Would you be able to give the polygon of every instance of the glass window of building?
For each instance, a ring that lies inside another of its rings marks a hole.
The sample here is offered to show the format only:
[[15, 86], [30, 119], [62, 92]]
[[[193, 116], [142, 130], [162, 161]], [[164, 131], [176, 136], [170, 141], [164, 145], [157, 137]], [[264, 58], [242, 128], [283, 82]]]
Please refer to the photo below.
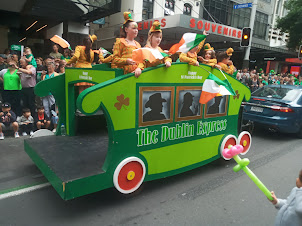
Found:
[[253, 36], [258, 38], [265, 39], [266, 37], [267, 30], [268, 26], [268, 15], [257, 11], [256, 14], [255, 22], [254, 27]]
[[203, 15], [204, 15], [204, 19], [212, 21], [212, 20], [208, 13], [209, 12], [214, 19], [224, 24], [229, 25], [228, 17], [231, 7], [230, 8], [231, 5], [229, 0], [223, 0], [225, 1], [219, 0], [205, 0], [204, 2], [204, 6], [207, 10], [208, 11], [204, 10]]
[[147, 20], [153, 18], [153, 10], [154, 0], [143, 0], [143, 7], [142, 16], [143, 20]]
[[164, 15], [166, 16], [170, 15], [174, 15], [174, 13], [175, 1], [173, 0], [165, 0], [165, 10]]
[[183, 14], [191, 16], [192, 6], [190, 4], [186, 3], [184, 5]]
[[[251, 14], [251, 9], [249, 8], [243, 8], [239, 9], [236, 9], [232, 10], [232, 14], [230, 26], [238, 28], [241, 29], [244, 27], [249, 27], [250, 16]], [[265, 39], [266, 37], [267, 30], [268, 26], [268, 15], [257, 11], [256, 14], [254, 27], [253, 36], [261, 39]], [[234, 5], [238, 3], [233, 3]]]
[[232, 27], [236, 27], [240, 29], [244, 28], [242, 27], [247, 27], [249, 26], [249, 22], [250, 18], [251, 10], [250, 8], [242, 8], [240, 9], [234, 9], [232, 13], [231, 24]]
[[276, 13], [278, 15], [280, 15], [281, 5], [282, 1], [281, 3], [281, 0], [280, 0], [277, 2], [277, 6]]

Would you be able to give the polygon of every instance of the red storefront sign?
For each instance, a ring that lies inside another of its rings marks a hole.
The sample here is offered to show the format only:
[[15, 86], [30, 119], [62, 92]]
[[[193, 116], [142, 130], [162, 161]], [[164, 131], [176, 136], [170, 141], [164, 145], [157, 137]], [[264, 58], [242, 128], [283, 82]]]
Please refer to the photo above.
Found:
[[138, 22], [138, 30], [149, 30], [151, 27], [154, 21], [159, 21], [162, 29], [169, 28], [173, 28], [177, 27], [182, 28], [187, 28], [192, 30], [196, 30], [196, 32], [199, 32], [204, 30], [212, 34], [216, 34], [222, 36], [229, 37], [227, 38], [241, 39], [242, 34], [242, 30], [232, 27], [220, 24], [215, 23], [210, 21], [202, 20], [204, 19], [193, 18], [189, 16], [181, 14], [176, 14], [178, 15], [168, 16], [163, 18], [159, 18], [151, 20], [144, 21]]
[[[148, 29], [146, 30], [150, 29], [153, 23], [153, 22], [158, 21], [160, 20], [151, 20], [149, 21], [144, 21], [136, 23], [138, 24], [138, 30], [144, 30]], [[164, 18], [163, 17], [160, 21], [161, 25], [161, 28], [164, 28], [166, 25], [166, 19]]]
[[218, 34], [225, 36], [237, 38], [241, 38], [242, 34], [242, 31], [238, 29], [227, 26], [222, 25], [218, 24], [208, 21], [201, 20], [197, 20], [193, 18], [191, 18], [190, 21], [190, 27], [192, 28], [196, 28], [200, 30], [204, 29], [205, 31]]
[[300, 74], [301, 66], [291, 66], [290, 73], [296, 76], [296, 77]]
[[302, 59], [296, 58], [286, 58], [285, 61], [288, 62], [293, 63], [302, 64]]

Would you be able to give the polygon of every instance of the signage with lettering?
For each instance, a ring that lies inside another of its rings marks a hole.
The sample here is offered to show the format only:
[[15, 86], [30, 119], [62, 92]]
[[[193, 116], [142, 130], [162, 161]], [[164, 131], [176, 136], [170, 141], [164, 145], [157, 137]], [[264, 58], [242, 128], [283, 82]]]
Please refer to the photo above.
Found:
[[178, 14], [179, 15], [168, 16], [163, 18], [159, 18], [151, 20], [144, 21], [138, 22], [138, 30], [149, 30], [151, 27], [154, 21], [159, 21], [161, 24], [161, 28], [163, 29], [177, 27], [192, 29], [198, 31], [202, 31], [204, 30], [210, 33], [236, 39], [241, 39], [242, 33], [243, 32], [239, 29], [221, 24], [217, 24], [217, 23], [201, 19], [191, 17], [186, 15]]
[[242, 4], [234, 5], [234, 9], [249, 8], [253, 7], [252, 6], [252, 3], [244, 3], [246, 4]]
[[190, 28], [192, 28], [196, 30], [204, 30], [211, 33], [212, 34], [216, 34], [220, 35], [237, 39], [241, 39], [242, 33], [243, 32], [239, 29], [232, 27], [204, 20], [200, 19], [191, 18], [190, 21], [190, 25], [189, 23]]
[[11, 45], [11, 50], [20, 51], [21, 51], [22, 48], [21, 45]]

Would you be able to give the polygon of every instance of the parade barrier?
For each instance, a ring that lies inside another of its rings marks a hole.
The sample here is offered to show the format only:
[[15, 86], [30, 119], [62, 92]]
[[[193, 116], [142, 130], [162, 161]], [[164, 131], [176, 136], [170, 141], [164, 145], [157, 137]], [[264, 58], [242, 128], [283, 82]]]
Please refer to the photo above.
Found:
[[[251, 95], [250, 90], [244, 85], [229, 75], [224, 76], [220, 71], [205, 65], [198, 67], [189, 65], [185, 63], [173, 63], [171, 67], [167, 68], [163, 65], [143, 70], [139, 78], [135, 78], [133, 73], [124, 75], [121, 69], [113, 69], [104, 64], [95, 66], [91, 69], [75, 68], [66, 68], [66, 73], [38, 83], [35, 89], [36, 95], [45, 96], [51, 92], [54, 96], [59, 109], [59, 125], [55, 136], [34, 138], [25, 140], [25, 149], [27, 153], [63, 199], [67, 200], [112, 187], [125, 194], [136, 191], [144, 181], [149, 181], [174, 175], [196, 168], [211, 162], [221, 157], [221, 150], [237, 144], [238, 128], [238, 116], [241, 103], [250, 99]], [[227, 79], [236, 93], [236, 96], [218, 96], [202, 106], [199, 102], [203, 84], [210, 71], [218, 78], [222, 80]], [[83, 137], [77, 135], [78, 127], [77, 118], [75, 114], [76, 108], [88, 117], [94, 115], [101, 110], [103, 119], [106, 123], [102, 127], [106, 132]], [[87, 82], [95, 84], [76, 97], [74, 84], [80, 82]], [[60, 124], [66, 127], [66, 136], [61, 136]]]

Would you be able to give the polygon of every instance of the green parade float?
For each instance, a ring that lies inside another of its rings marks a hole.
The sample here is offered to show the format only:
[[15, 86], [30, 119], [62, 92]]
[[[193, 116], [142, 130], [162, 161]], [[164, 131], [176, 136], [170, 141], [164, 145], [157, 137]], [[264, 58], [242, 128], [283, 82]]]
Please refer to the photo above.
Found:
[[[136, 191], [144, 181], [149, 181], [174, 175], [199, 167], [220, 158], [223, 150], [231, 145], [242, 144], [247, 151], [252, 141], [249, 135], [242, 132], [239, 136], [238, 123], [239, 113], [242, 102], [250, 99], [251, 94], [249, 89], [231, 76], [205, 65], [197, 67], [182, 63], [175, 63], [168, 69], [163, 65], [143, 70], [139, 78], [135, 78], [133, 73], [124, 75], [122, 69], [111, 69], [108, 64], [97, 65], [90, 69], [76, 68], [66, 68], [66, 73], [38, 83], [34, 92], [41, 97], [48, 95], [50, 91], [54, 96], [59, 110], [59, 124], [55, 136], [39, 137], [25, 140], [25, 150], [37, 166], [64, 200], [68, 200], [108, 188], [114, 187], [124, 195]], [[203, 83], [208, 76], [210, 72], [223, 81], [227, 79], [236, 93], [234, 96], [224, 96], [216, 97], [204, 105], [198, 103]], [[78, 108], [87, 117], [92, 116], [101, 111], [105, 123], [103, 127], [107, 132], [96, 135], [96, 139], [78, 136], [77, 132], [80, 128], [75, 113]], [[96, 84], [77, 96], [74, 84], [80, 82], [87, 82]], [[61, 136], [60, 125], [64, 124], [66, 129], [66, 136]]]

